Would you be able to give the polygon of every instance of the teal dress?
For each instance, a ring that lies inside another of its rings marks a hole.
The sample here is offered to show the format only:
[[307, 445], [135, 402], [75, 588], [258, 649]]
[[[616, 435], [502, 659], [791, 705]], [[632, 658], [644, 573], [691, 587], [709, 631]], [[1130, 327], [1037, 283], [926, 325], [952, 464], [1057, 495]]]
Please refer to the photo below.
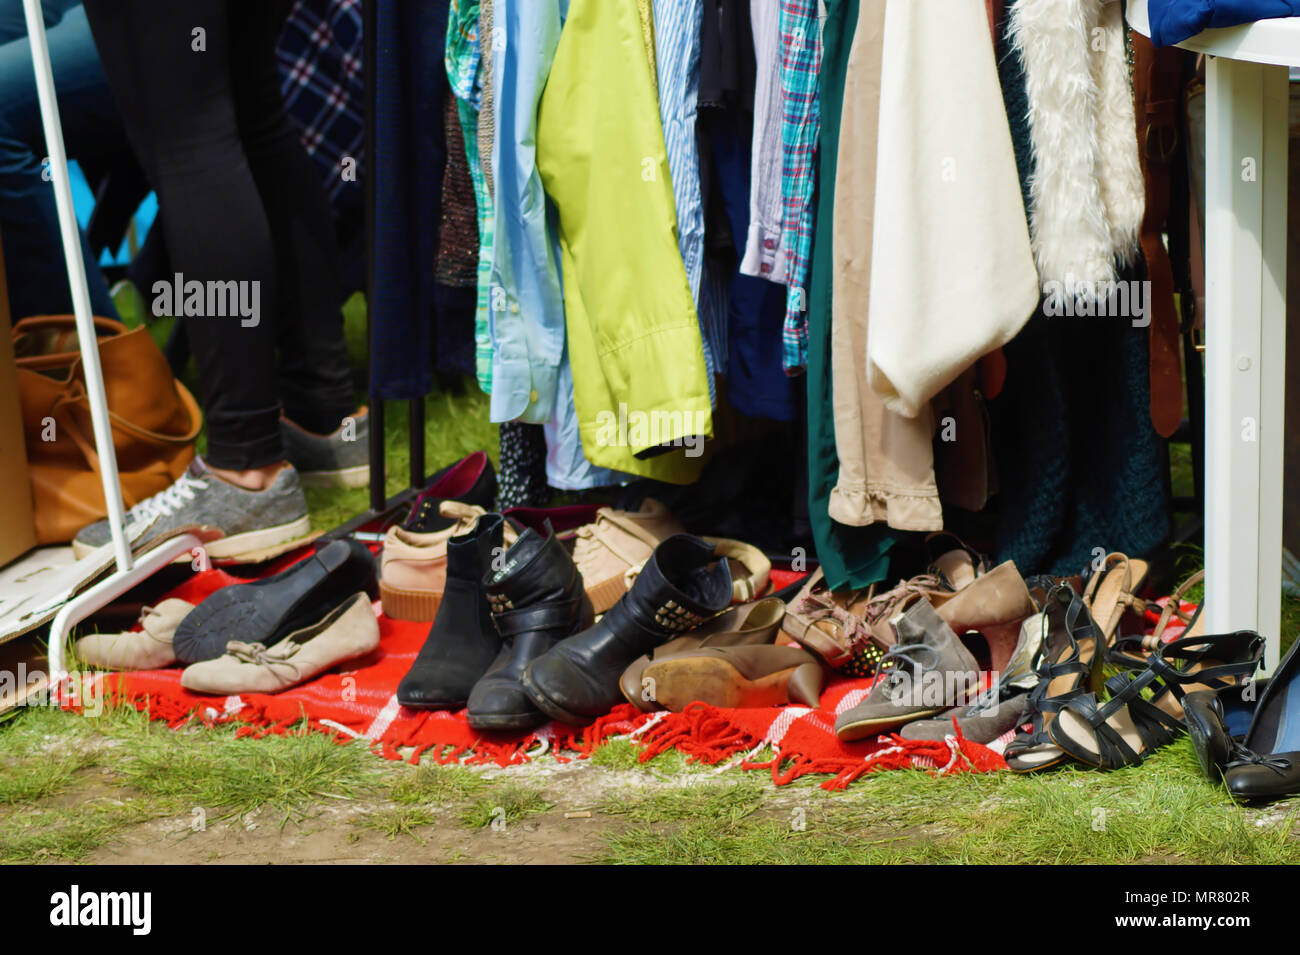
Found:
[[838, 477], [839, 464], [835, 442], [830, 358], [833, 266], [832, 251], [834, 188], [846, 69], [858, 18], [859, 0], [825, 0], [826, 12], [820, 77], [821, 133], [818, 162], [819, 182], [809, 284], [807, 391], [810, 517], [815, 548], [828, 584], [834, 589], [845, 587], [860, 588], [885, 579], [888, 572], [888, 553], [899, 534], [883, 524], [855, 527], [832, 522], [828, 512], [829, 497]]

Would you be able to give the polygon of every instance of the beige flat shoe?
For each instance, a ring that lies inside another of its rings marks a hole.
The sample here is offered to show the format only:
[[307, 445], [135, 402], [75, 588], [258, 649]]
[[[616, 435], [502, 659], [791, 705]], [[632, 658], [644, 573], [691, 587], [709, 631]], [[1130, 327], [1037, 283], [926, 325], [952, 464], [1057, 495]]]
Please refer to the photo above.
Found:
[[307, 681], [338, 665], [366, 655], [379, 646], [379, 627], [368, 596], [359, 592], [317, 623], [293, 633], [269, 648], [259, 643], [229, 642], [224, 656], [193, 664], [184, 670], [181, 680], [183, 688], [197, 692], [221, 695], [244, 693], [274, 693]]
[[75, 649], [76, 658], [87, 665], [109, 669], [132, 670], [155, 669], [170, 666], [178, 661], [173, 649], [173, 637], [180, 622], [194, 609], [194, 605], [177, 598], [168, 598], [155, 607], [143, 607], [140, 619], [142, 629], [138, 631], [89, 635], [78, 640]]

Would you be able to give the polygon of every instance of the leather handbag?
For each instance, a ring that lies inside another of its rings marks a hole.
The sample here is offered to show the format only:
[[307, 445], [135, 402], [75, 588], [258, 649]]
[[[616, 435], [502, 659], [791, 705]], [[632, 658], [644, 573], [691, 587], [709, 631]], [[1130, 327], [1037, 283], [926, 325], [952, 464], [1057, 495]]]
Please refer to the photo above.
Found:
[[[83, 527], [105, 517], [107, 513], [74, 317], [67, 315], [25, 317], [13, 327], [19, 392], [39, 544], [67, 543]], [[185, 471], [193, 456], [193, 443], [201, 428], [202, 416], [194, 397], [173, 375], [163, 355], [144, 326], [129, 330], [119, 322], [97, 316], [94, 321], [123, 499], [127, 508], [165, 489]]]

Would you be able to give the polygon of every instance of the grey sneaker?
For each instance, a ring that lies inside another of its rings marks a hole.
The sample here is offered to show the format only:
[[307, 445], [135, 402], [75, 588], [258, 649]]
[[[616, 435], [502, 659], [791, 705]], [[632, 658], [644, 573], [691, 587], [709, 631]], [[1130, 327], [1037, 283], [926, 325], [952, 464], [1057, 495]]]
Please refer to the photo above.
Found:
[[[232, 485], [210, 473], [197, 455], [185, 473], [165, 490], [138, 503], [126, 513], [127, 534], [137, 522], [154, 521], [151, 532], [156, 533], [189, 526], [209, 527], [220, 532], [220, 536], [206, 545], [208, 556], [214, 560], [261, 561], [293, 548], [311, 532], [305, 497], [296, 470], [290, 466], [281, 469], [271, 487], [261, 491], [251, 491]], [[107, 520], [101, 520], [82, 529], [73, 540], [74, 555], [79, 559], [111, 539]]]
[[368, 409], [364, 409], [344, 420], [338, 429], [327, 435], [319, 435], [308, 431], [286, 418], [281, 417], [281, 427], [287, 458], [297, 470], [304, 485], [314, 487], [366, 487], [369, 483], [369, 458], [368, 454], [369, 418]]
[[[877, 669], [879, 675], [866, 698], [837, 717], [835, 731], [840, 740], [851, 741], [887, 732], [914, 720], [938, 714], [955, 706], [973, 703], [978, 696], [980, 676], [977, 661], [927, 599], [921, 596], [896, 622], [898, 641], [885, 655]], [[882, 672], [883, 665], [891, 663], [893, 667]]]

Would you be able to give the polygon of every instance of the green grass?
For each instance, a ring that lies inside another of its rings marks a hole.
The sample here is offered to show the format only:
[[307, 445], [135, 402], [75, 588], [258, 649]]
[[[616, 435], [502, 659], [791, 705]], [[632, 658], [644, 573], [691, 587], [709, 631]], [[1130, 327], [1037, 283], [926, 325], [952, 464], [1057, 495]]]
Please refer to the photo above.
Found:
[[668, 750], [645, 762], [640, 761], [641, 750], [629, 739], [614, 739], [606, 742], [597, 747], [590, 758], [593, 765], [619, 770], [635, 770], [660, 775], [673, 775], [706, 771], [708, 767], [698, 763], [692, 763], [687, 755], [677, 750]]
[[[764, 772], [723, 772], [655, 759], [645, 764], [627, 759], [636, 752], [625, 740], [600, 748], [585, 772], [614, 775], [594, 802], [587, 860], [610, 863], [1057, 863], [1074, 865], [1111, 862], [1300, 863], [1299, 798], [1262, 808], [1238, 806], [1200, 775], [1186, 738], [1134, 768], [1108, 773], [1072, 768], [1026, 778], [1005, 773], [933, 777], [921, 771], [894, 771], [864, 776], [844, 792], [826, 793], [815, 775], [776, 790]], [[99, 720], [43, 708], [23, 710], [0, 732], [0, 862], [79, 861], [151, 821], [180, 836], [200, 814], [208, 826], [242, 824], [255, 817], [261, 826], [304, 823], [331, 805], [356, 810], [330, 819], [356, 839], [366, 831], [424, 846], [443, 821], [475, 831], [547, 816], [569, 796], [566, 786], [488, 777], [469, 767], [408, 764], [377, 759], [358, 743], [339, 745], [320, 733], [236, 739], [233, 727], [168, 729], [129, 707], [109, 707]]]
[[622, 794], [608, 797], [599, 810], [606, 815], [622, 816], [635, 823], [654, 824], [679, 821], [704, 820], [724, 828], [734, 826], [758, 810], [763, 802], [763, 779], [747, 773], [718, 783], [698, 785], [670, 791], [661, 790], [638, 798], [629, 799]]
[[469, 828], [484, 828], [494, 825], [507, 825], [549, 810], [553, 805], [539, 788], [519, 783], [508, 782], [495, 787], [460, 812], [460, 823]]
[[445, 805], [458, 800], [479, 796], [491, 788], [491, 783], [481, 775], [465, 767], [425, 764], [413, 770], [393, 787], [391, 797], [394, 802], [406, 805], [419, 805], [428, 804]]
[[401, 836], [410, 837], [422, 845], [426, 842], [421, 833], [435, 825], [437, 814], [434, 810], [423, 806], [396, 806], [377, 810], [367, 813], [354, 822], [355, 826], [380, 832], [391, 841]]
[[862, 778], [844, 793], [829, 795], [816, 790], [784, 790], [776, 806], [739, 788], [710, 794], [687, 792], [674, 802], [657, 795], [628, 804], [621, 812], [639, 824], [606, 837], [591, 861], [623, 864], [778, 863], [896, 864], [901, 863], [1032, 863], [1077, 864], [1151, 862], [1293, 864], [1300, 861], [1300, 842], [1294, 824], [1300, 802], [1276, 803], [1269, 812], [1283, 817], [1273, 825], [1256, 826], [1262, 812], [1235, 807], [1222, 788], [1200, 777], [1188, 742], [1184, 740], [1153, 756], [1144, 766], [1108, 773], [1071, 768], [1045, 775], [973, 774], [936, 778], [920, 771], [890, 771]]
[[233, 727], [210, 731], [198, 730], [143, 740], [135, 748], [134, 758], [123, 766], [124, 781], [143, 794], [206, 810], [217, 809], [216, 819], [242, 815], [266, 809], [281, 823], [301, 819], [307, 807], [326, 799], [350, 799], [361, 792], [363, 780], [371, 774], [372, 758], [362, 745], [340, 745], [321, 733], [308, 733], [252, 739], [233, 739]]

